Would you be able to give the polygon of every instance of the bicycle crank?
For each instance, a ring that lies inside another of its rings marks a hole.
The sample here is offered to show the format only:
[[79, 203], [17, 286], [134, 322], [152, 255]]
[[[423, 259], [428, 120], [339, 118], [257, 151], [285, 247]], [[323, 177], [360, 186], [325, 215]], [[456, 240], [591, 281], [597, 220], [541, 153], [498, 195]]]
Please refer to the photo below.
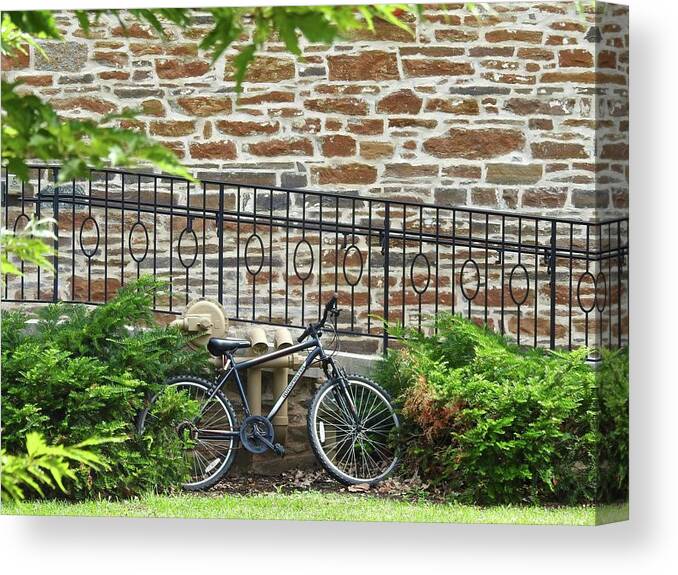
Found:
[[250, 452], [256, 454], [260, 454], [269, 449], [279, 456], [283, 456], [285, 453], [284, 447], [278, 443], [274, 443], [274, 429], [272, 423], [266, 418], [262, 416], [249, 416], [244, 421], [240, 430], [240, 438], [243, 446]]

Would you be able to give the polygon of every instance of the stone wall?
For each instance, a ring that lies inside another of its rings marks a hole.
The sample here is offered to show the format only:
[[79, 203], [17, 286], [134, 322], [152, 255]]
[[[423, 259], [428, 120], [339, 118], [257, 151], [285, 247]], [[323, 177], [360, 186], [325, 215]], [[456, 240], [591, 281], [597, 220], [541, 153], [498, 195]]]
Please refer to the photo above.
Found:
[[236, 52], [230, 51], [213, 63], [196, 46], [210, 23], [199, 17], [188, 31], [172, 30], [168, 42], [137, 23], [123, 29], [115, 20], [103, 18], [87, 38], [71, 14], [63, 12], [58, 19], [67, 42], [43, 42], [46, 59], [34, 50], [12, 62], [3, 61], [7, 79], [23, 80], [26, 89], [40, 95], [66, 116], [95, 118], [130, 107], [142, 111], [138, 118], [121, 124], [146, 132], [171, 146], [199, 176], [247, 183], [330, 190], [355, 190], [373, 197], [529, 211], [573, 214], [579, 218], [595, 218], [595, 209], [625, 210], [627, 203], [628, 161], [628, 7], [597, 3], [604, 13], [577, 12], [575, 2], [531, 3], [491, 4], [492, 12], [479, 18], [460, 4], [446, 4], [446, 11], [428, 4], [418, 22], [410, 22], [415, 36], [391, 25], [377, 24], [375, 33], [359, 32], [331, 47], [304, 43], [303, 58], [294, 59], [278, 41], [269, 43], [249, 71], [241, 97], [236, 96], [229, 63]]

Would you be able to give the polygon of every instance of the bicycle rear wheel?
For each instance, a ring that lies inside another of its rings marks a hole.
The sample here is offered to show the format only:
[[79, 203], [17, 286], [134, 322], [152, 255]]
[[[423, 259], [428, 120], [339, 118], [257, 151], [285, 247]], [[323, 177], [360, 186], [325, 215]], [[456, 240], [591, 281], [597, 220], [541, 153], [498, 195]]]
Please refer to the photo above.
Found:
[[356, 375], [349, 375], [347, 388], [356, 410], [357, 418], [353, 418], [345, 395], [339, 382], [334, 380], [327, 381], [314, 396], [308, 415], [308, 430], [311, 446], [319, 462], [332, 477], [345, 484], [367, 483], [373, 486], [392, 474], [399, 462], [394, 435], [399, 429], [399, 420], [387, 392], [372, 380]]
[[138, 431], [142, 433], [154, 425], [160, 425], [160, 418], [153, 413], [162, 394], [170, 390], [186, 393], [189, 399], [199, 402], [200, 415], [192, 420], [177, 422], [176, 431], [182, 438], [187, 438], [184, 454], [190, 471], [190, 479], [181, 486], [187, 490], [201, 490], [210, 488], [224, 476], [231, 466], [235, 457], [237, 444], [237, 436], [224, 434], [237, 431], [237, 422], [234, 410], [228, 399], [219, 390], [208, 402], [207, 392], [211, 384], [207, 380], [192, 376], [178, 376], [168, 380], [164, 389], [153, 398], [148, 407], [141, 412], [138, 419]]

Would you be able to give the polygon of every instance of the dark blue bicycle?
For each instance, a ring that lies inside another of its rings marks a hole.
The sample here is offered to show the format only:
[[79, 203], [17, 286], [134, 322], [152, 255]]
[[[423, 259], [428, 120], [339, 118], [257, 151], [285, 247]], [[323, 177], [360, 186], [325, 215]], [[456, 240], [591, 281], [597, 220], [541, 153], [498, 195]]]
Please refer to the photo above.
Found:
[[[185, 454], [191, 469], [191, 477], [183, 486], [190, 490], [206, 489], [217, 483], [227, 472], [233, 463], [237, 448], [241, 446], [253, 453], [262, 453], [268, 450], [284, 456], [284, 447], [276, 442], [272, 420], [310, 365], [319, 362], [327, 378], [315, 394], [308, 412], [307, 425], [311, 447], [318, 461], [332, 477], [345, 484], [378, 483], [391, 474], [398, 465], [398, 454], [393, 442], [400, 424], [388, 393], [376, 383], [362, 376], [349, 374], [336, 364], [331, 353], [326, 353], [320, 340], [324, 332], [331, 331], [336, 337], [337, 300], [334, 296], [327, 304], [320, 322], [309, 325], [298, 339], [298, 344], [239, 362], [234, 357], [236, 350], [251, 346], [249, 341], [211, 338], [207, 346], [210, 353], [224, 358], [224, 367], [214, 382], [192, 376], [178, 376], [168, 381], [166, 389], [184, 392], [200, 406], [199, 416], [189, 421], [183, 421], [175, 428], [182, 438], [187, 438]], [[243, 371], [271, 360], [307, 350], [309, 354], [266, 416], [251, 415], [241, 377]], [[233, 406], [221, 390], [231, 376], [235, 381], [244, 412], [243, 422], [239, 425]], [[140, 433], [154, 422], [153, 409], [164, 390], [152, 399], [148, 407], [140, 414], [138, 425]]]

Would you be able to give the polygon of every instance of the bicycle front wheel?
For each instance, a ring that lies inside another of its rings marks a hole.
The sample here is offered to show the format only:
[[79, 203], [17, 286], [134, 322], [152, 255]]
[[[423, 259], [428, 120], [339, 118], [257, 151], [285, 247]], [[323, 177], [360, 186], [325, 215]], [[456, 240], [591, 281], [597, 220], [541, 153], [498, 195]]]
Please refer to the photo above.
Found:
[[[346, 389], [338, 381], [332, 380], [325, 383], [314, 396], [308, 415], [308, 430], [310, 442], [317, 459], [330, 475], [342, 483], [349, 484], [367, 483], [373, 486], [387, 477], [397, 468], [399, 460], [394, 437], [399, 428], [399, 420], [387, 392], [372, 380], [356, 375], [348, 375]], [[350, 395], [357, 417], [353, 417], [346, 394]]]
[[185, 442], [184, 456], [189, 470], [189, 479], [181, 486], [187, 490], [201, 490], [210, 488], [224, 476], [232, 464], [236, 454], [237, 430], [237, 423], [234, 410], [228, 399], [219, 391], [209, 401], [207, 393], [211, 382], [201, 378], [192, 376], [180, 376], [168, 379], [164, 389], [157, 394], [139, 416], [137, 426], [140, 433], [164, 423], [159, 413], [162, 395], [169, 392], [185, 394], [188, 399], [196, 402], [199, 409], [199, 415], [191, 420], [174, 422], [176, 432]]

